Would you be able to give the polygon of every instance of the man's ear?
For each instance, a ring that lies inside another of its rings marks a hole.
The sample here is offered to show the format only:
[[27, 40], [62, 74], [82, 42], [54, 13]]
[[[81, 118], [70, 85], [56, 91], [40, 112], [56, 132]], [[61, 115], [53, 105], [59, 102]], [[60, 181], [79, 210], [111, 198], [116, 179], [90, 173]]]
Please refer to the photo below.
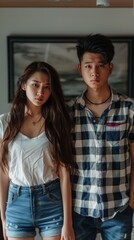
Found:
[[80, 75], [82, 75], [81, 72], [81, 66], [82, 65], [78, 64], [77, 68]]
[[113, 63], [110, 63], [109, 66], [109, 73], [111, 74], [113, 70]]

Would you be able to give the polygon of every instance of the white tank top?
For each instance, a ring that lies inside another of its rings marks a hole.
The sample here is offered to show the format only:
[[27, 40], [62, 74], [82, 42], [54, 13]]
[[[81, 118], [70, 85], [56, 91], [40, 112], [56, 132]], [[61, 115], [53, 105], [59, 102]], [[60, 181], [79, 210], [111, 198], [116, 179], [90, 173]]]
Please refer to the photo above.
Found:
[[[44, 132], [33, 138], [30, 138], [19, 132], [15, 139], [9, 144], [8, 149], [8, 153], [9, 173], [9, 177], [13, 183], [18, 185], [25, 186], [32, 186], [37, 185], [48, 182], [57, 178], [58, 178], [58, 176], [56, 172], [56, 168], [50, 156], [49, 151], [49, 142], [46, 136], [45, 132]], [[0, 115], [0, 138], [2, 139], [9, 120], [9, 114], [4, 114]]]

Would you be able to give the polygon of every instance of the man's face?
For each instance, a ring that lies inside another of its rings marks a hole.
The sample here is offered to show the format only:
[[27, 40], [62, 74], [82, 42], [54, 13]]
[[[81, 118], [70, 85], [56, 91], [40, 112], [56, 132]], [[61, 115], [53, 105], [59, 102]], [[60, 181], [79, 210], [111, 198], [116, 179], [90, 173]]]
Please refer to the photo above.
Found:
[[84, 54], [81, 62], [82, 63], [78, 65], [78, 69], [84, 81], [89, 88], [96, 89], [104, 87], [107, 85], [108, 85], [108, 78], [111, 73], [113, 68], [113, 64], [111, 63], [109, 63], [105, 64], [104, 60], [102, 55], [98, 53], [91, 53], [87, 52], [85, 53]]

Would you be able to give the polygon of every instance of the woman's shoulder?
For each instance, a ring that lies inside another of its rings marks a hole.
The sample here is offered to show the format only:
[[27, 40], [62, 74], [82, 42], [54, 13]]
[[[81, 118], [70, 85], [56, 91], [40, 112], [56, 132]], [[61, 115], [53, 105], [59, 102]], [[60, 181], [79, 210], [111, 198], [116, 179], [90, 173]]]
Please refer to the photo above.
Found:
[[8, 125], [8, 124], [10, 117], [10, 113], [4, 113], [0, 115], [0, 138], [3, 138], [4, 133], [6, 128]]
[[0, 132], [4, 132], [9, 122], [10, 118], [10, 113], [2, 113], [4, 114], [0, 114]]
[[8, 112], [9, 113], [4, 113], [0, 114], [0, 121], [3, 122], [4, 125], [4, 121], [6, 123], [8, 123], [8, 122], [10, 118], [10, 113]]

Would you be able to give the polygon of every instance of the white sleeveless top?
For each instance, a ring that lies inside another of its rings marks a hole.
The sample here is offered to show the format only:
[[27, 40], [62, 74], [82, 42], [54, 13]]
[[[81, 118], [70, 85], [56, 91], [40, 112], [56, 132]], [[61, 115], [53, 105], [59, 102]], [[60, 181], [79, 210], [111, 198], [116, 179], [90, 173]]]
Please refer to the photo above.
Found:
[[[9, 144], [8, 149], [8, 155], [9, 173], [9, 177], [13, 183], [18, 185], [25, 186], [32, 186], [37, 185], [48, 182], [57, 178], [58, 178], [58, 176], [52, 160], [49, 153], [49, 142], [46, 136], [45, 132], [44, 132], [33, 138], [30, 138], [19, 132], [15, 139]], [[4, 132], [6, 128], [10, 117], [9, 113], [4, 114], [0, 115], [0, 137], [2, 140]]]

